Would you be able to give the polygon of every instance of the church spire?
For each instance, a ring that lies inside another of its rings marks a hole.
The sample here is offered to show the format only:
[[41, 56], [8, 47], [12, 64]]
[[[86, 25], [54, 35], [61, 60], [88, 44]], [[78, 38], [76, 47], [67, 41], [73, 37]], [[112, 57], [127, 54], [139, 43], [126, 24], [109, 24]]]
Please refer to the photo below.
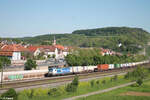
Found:
[[53, 45], [56, 45], [56, 40], [54, 35]]

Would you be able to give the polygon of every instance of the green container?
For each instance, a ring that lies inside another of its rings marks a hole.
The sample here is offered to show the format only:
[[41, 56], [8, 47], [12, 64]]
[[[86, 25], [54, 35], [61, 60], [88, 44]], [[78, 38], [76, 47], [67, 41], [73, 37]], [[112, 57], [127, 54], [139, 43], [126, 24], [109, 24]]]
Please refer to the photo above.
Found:
[[120, 68], [122, 66], [119, 64], [114, 64], [115, 69], [116, 68]]

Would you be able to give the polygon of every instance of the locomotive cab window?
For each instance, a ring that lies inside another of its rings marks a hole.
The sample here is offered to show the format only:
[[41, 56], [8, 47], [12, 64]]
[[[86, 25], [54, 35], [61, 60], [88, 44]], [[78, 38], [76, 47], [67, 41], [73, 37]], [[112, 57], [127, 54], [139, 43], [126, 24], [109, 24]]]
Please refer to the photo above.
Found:
[[53, 69], [49, 69], [49, 72], [53, 72]]

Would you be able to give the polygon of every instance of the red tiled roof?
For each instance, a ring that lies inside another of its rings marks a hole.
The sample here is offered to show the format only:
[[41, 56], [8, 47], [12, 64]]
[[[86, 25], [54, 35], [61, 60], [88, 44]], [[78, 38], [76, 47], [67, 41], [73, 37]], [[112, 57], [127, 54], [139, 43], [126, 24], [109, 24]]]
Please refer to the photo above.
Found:
[[46, 52], [50, 51], [53, 52], [55, 51], [55, 48], [62, 50], [64, 50], [64, 47], [61, 45], [50, 45], [52, 46], [47, 45], [44, 45], [40, 46], [32, 46], [26, 47], [30, 50], [28, 51], [34, 52], [39, 48], [41, 51]]
[[34, 52], [40, 47], [36, 46], [28, 46], [27, 48], [30, 52]]
[[29, 50], [21, 45], [17, 44], [13, 44], [9, 45], [4, 45], [0, 50], [1, 51], [9, 52], [7, 51], [11, 52], [9, 51], [14, 52], [20, 52], [27, 51]]
[[6, 52], [0, 51], [0, 56], [12, 56], [13, 54], [13, 52]]
[[21, 51], [17, 46], [16, 44], [11, 44], [13, 45], [4, 45], [1, 49], [0, 51], [9, 52], [20, 52]]
[[61, 50], [64, 50], [64, 46], [60, 45], [54, 45], [55, 47]]
[[25, 51], [30, 51], [28, 49], [21, 45], [16, 45], [16, 46], [20, 51], [24, 52]]
[[44, 46], [46, 47], [41, 47], [40, 50], [44, 52], [54, 52], [55, 51], [55, 47], [53, 46]]

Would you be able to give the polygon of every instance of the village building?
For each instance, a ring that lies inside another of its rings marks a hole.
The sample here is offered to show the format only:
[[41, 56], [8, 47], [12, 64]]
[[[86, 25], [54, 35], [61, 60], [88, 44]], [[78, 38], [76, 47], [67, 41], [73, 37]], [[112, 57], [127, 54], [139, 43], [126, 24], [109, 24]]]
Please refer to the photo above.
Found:
[[121, 56], [122, 54], [118, 52], [113, 51], [109, 49], [100, 48], [101, 52], [99, 53], [103, 56], [108, 55], [117, 55]]
[[34, 56], [38, 56], [40, 53], [44, 53], [43, 57], [44, 56], [46, 58], [48, 58], [49, 55], [51, 57], [55, 55], [55, 58], [58, 59], [63, 58], [68, 54], [68, 50], [67, 47], [63, 47], [62, 45], [53, 45], [47, 46], [49, 45], [44, 45], [42, 46], [30, 46], [26, 48], [28, 48], [30, 52], [32, 52]]
[[64, 58], [66, 55], [67, 57], [67, 55], [69, 52], [68, 48], [61, 45], [57, 45], [56, 42], [55, 38], [54, 36], [53, 44], [51, 45], [47, 45], [33, 46], [29, 46], [27, 47], [29, 51], [33, 53], [34, 56], [38, 56], [40, 53], [44, 53], [44, 57], [47, 58], [48, 58], [48, 56], [52, 57], [54, 54], [56, 59]]
[[11, 59], [12, 60], [21, 60], [21, 50], [18, 48], [17, 48], [15, 44], [11, 44], [13, 45], [3, 45], [5, 46], [1, 47], [0, 52], [0, 56], [5, 56]]
[[54, 37], [53, 44], [51, 45], [43, 45], [37, 46], [33, 45], [23, 46], [20, 44], [5, 44], [1, 43], [0, 46], [0, 56], [5, 56], [11, 59], [12, 60], [24, 60], [27, 58], [23, 55], [21, 54], [28, 54], [26, 53], [32, 54], [29, 56], [33, 56], [35, 57], [41, 54], [42, 52], [42, 55], [46, 58], [50, 57], [48, 56], [53, 57], [53, 56], [57, 59], [64, 58], [69, 52], [68, 47], [65, 47], [61, 45], [57, 45], [56, 42], [55, 38]]
[[38, 56], [41, 52], [40, 47], [38, 46], [29, 46], [26, 48], [30, 51], [29, 52], [33, 54], [33, 56]]

